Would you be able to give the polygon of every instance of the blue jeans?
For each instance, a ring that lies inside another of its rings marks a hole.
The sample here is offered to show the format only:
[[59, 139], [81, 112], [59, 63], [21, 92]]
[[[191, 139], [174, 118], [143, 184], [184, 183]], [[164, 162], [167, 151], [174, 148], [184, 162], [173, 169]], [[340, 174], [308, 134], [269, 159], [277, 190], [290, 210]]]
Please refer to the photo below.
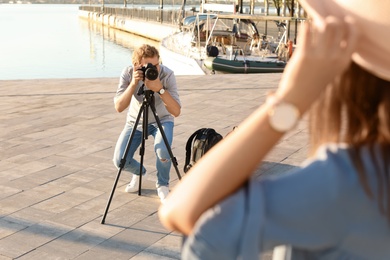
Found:
[[[154, 149], [156, 156], [157, 182], [155, 187], [165, 186], [169, 185], [170, 170], [172, 162], [169, 153], [157, 124], [148, 124], [148, 134], [154, 136]], [[125, 164], [123, 169], [139, 176], [140, 167], [140, 163], [132, 157], [142, 142], [142, 131], [136, 130], [127, 155]], [[125, 151], [129, 139], [133, 128], [132, 124], [126, 124], [119, 137], [115, 148], [113, 160], [115, 166], [119, 169], [121, 160]], [[174, 122], [162, 122], [162, 127], [167, 139], [170, 147], [173, 139], [173, 132]], [[143, 168], [142, 172], [145, 173], [147, 169]]]

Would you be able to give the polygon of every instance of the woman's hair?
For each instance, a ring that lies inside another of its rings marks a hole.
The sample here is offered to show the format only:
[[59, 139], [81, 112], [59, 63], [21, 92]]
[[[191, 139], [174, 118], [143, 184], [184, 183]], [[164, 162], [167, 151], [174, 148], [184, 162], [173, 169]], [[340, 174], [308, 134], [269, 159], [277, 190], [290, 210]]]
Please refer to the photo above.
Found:
[[153, 46], [146, 44], [144, 44], [139, 47], [135, 49], [132, 55], [132, 62], [134, 66], [140, 65], [142, 63], [142, 59], [145, 58], [152, 58], [158, 56], [156, 57], [160, 58], [159, 53], [159, 51]]
[[[344, 143], [352, 147], [350, 154], [358, 173], [360, 182], [365, 191], [370, 198], [376, 198], [379, 204], [380, 210], [390, 219], [390, 171], [389, 167], [390, 157], [390, 82], [377, 77], [365, 70], [355, 63], [352, 63], [348, 70], [336, 81], [329, 85], [318, 102], [314, 104], [310, 112], [310, 141], [312, 155], [320, 145], [331, 142]], [[362, 146], [369, 147], [370, 155], [375, 164], [378, 184], [378, 193], [374, 195], [367, 181], [367, 175], [360, 154]], [[381, 153], [374, 152], [378, 146]]]

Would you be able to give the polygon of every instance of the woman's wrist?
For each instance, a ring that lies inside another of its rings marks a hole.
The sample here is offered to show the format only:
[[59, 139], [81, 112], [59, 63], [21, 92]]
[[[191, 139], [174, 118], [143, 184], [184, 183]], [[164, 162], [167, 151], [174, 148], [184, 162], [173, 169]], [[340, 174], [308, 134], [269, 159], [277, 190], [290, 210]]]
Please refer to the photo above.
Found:
[[294, 128], [298, 122], [301, 116], [301, 113], [297, 107], [293, 104], [285, 101], [278, 96], [274, 94], [270, 94], [267, 98], [266, 105], [268, 106], [267, 110], [269, 125], [276, 131], [282, 133], [286, 132]]

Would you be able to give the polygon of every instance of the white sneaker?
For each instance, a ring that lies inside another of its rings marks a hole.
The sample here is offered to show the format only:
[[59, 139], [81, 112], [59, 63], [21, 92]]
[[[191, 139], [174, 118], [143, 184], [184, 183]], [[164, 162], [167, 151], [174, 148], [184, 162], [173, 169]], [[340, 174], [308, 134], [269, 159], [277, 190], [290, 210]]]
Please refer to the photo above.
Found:
[[[138, 191], [139, 187], [139, 182], [140, 176], [138, 175], [133, 174], [132, 178], [130, 182], [125, 188], [125, 192], [129, 193], [133, 193]], [[146, 178], [146, 173], [142, 176], [142, 180], [145, 180]]]
[[169, 193], [169, 187], [167, 186], [161, 186], [157, 188], [157, 193], [161, 201], [161, 203], [165, 203], [164, 202]]

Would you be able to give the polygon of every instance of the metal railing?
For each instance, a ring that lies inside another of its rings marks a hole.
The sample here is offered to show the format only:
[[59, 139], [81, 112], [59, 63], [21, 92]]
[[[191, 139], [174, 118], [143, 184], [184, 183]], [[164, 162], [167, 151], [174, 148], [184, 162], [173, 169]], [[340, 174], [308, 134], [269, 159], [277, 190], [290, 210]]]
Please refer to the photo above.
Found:
[[[129, 19], [137, 19], [147, 21], [173, 25], [180, 26], [180, 17], [181, 9], [170, 9], [166, 10], [162, 9], [151, 9], [135, 7], [112, 7], [100, 5], [80, 5], [79, 10], [97, 13], [98, 14], [111, 15], [118, 16]], [[273, 37], [277, 39], [281, 37], [284, 31], [277, 27], [273, 22], [269, 21], [261, 22], [256, 24], [260, 32]], [[293, 35], [294, 42], [296, 41], [297, 27], [296, 25], [295, 28], [287, 28], [287, 38]], [[185, 11], [183, 17], [194, 15], [197, 13], [195, 9]]]
[[[145, 20], [146, 21], [151, 21], [169, 24], [178, 25], [180, 17], [181, 10], [162, 10], [164, 9], [157, 10], [141, 8], [123, 7], [114, 7], [83, 5], [84, 6], [79, 6], [79, 10], [98, 13], [107, 15], [111, 15], [120, 16], [125, 18]], [[189, 16], [195, 13], [192, 11], [186, 11], [183, 17]]]

